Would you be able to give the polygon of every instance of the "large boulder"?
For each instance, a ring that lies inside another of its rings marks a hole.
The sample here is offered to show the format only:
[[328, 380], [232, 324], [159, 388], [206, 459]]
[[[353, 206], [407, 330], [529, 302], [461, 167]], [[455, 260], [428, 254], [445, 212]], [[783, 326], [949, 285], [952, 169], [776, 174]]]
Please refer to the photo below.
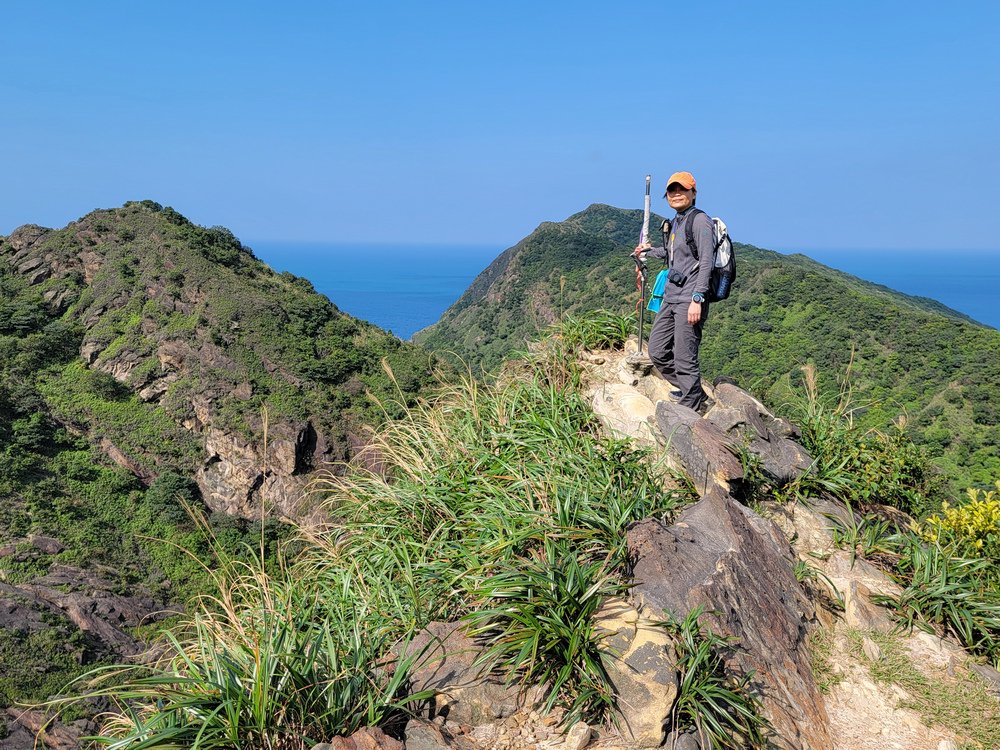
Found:
[[745, 445], [749, 452], [759, 457], [761, 469], [771, 479], [782, 484], [792, 481], [808, 470], [813, 460], [806, 451], [791, 438], [800, 436], [798, 429], [788, 421], [775, 417], [760, 402], [745, 391], [730, 383], [719, 383], [715, 389], [716, 404], [704, 417], [736, 440], [737, 444]]
[[444, 716], [450, 724], [476, 726], [507, 717], [536, 700], [538, 691], [521, 691], [518, 687], [505, 685], [501, 680], [487, 674], [476, 663], [482, 652], [482, 647], [466, 634], [464, 624], [433, 621], [407, 645], [403, 652], [403, 657], [416, 657], [416, 664], [411, 674], [411, 692], [435, 691], [436, 696], [429, 712], [433, 716]]
[[812, 618], [812, 607], [797, 583], [792, 570], [793, 554], [783, 535], [773, 523], [763, 519], [716, 488], [697, 503], [685, 510], [671, 527], [654, 520], [641, 521], [628, 532], [629, 550], [635, 560], [633, 596], [644, 606], [682, 618], [699, 605], [705, 609], [705, 621], [716, 633], [733, 639], [734, 647], [727, 664], [741, 674], [753, 673], [752, 682], [760, 692], [766, 714], [774, 726], [776, 747], [800, 750], [824, 750], [832, 748], [826, 711], [812, 674], [806, 639], [805, 622]]
[[630, 735], [635, 747], [658, 747], [663, 743], [665, 727], [678, 694], [678, 676], [676, 670], [676, 655], [671, 637], [663, 628], [656, 625], [657, 618], [652, 618], [620, 598], [606, 602], [595, 619], [596, 628], [603, 634], [606, 653], [603, 663], [615, 689], [624, 732]]
[[738, 448], [732, 439], [721, 429], [710, 421], [703, 419], [694, 410], [676, 403], [661, 400], [656, 403], [655, 421], [659, 431], [658, 441], [663, 443], [669, 463], [690, 479], [699, 495], [704, 495], [715, 487], [727, 494], [744, 478], [742, 464], [735, 454]]

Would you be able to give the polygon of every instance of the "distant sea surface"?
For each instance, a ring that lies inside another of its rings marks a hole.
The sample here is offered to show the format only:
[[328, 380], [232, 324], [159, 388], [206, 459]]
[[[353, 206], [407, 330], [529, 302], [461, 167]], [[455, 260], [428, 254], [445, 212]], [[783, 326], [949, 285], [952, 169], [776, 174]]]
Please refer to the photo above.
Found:
[[371, 244], [258, 242], [251, 245], [256, 256], [279, 272], [288, 272], [308, 279], [319, 292], [327, 296], [343, 311], [376, 324], [403, 339], [408, 339], [416, 332], [436, 322], [447, 308], [456, 301], [472, 282], [504, 249], [492, 246], [380, 245]]
[[[376, 324], [404, 339], [437, 321], [475, 279], [505, 248], [490, 246], [391, 245], [328, 243], [261, 242], [252, 244], [255, 254], [278, 272], [286, 271], [305, 278], [345, 312]], [[907, 294], [932, 298], [989, 326], [1000, 329], [1000, 251], [858, 251], [816, 250], [803, 253], [823, 264]]]

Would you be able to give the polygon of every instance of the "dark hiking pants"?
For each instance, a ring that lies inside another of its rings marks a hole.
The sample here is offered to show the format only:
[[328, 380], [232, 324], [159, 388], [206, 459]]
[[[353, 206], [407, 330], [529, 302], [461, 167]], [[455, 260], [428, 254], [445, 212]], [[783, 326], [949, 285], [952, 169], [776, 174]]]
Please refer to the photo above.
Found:
[[702, 387], [698, 354], [707, 305], [703, 305], [703, 320], [692, 326], [687, 321], [689, 302], [675, 303], [664, 302], [654, 321], [649, 335], [648, 346], [649, 356], [657, 370], [663, 377], [676, 385], [681, 391], [680, 404], [696, 410], [707, 397]]

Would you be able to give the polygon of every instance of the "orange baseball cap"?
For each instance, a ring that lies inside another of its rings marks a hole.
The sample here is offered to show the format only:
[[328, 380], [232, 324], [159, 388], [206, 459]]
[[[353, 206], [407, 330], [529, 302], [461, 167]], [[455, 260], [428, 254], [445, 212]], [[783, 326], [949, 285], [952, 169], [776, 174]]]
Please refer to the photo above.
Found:
[[[693, 175], [690, 172], [682, 171], [680, 172], [676, 172], [671, 175], [666, 184], [667, 187], [674, 183], [678, 183], [686, 189], [696, 189], [696, 181]], [[666, 191], [663, 195], [666, 196]]]

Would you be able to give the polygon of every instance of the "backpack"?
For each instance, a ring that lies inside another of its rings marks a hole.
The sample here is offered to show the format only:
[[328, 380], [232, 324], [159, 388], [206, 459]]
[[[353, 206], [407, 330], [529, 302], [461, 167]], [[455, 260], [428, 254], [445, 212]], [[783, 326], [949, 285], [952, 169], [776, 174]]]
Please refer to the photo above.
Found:
[[[735, 252], [725, 222], [717, 217], [712, 218], [714, 241], [714, 263], [710, 279], [709, 288], [705, 296], [708, 302], [720, 301], [728, 298], [736, 278]], [[698, 209], [693, 209], [685, 227], [685, 240], [695, 258], [698, 259], [698, 250], [694, 237], [693, 218], [696, 213], [706, 213]], [[668, 246], [670, 230], [670, 220], [664, 220], [661, 229], [664, 239], [664, 247]]]

